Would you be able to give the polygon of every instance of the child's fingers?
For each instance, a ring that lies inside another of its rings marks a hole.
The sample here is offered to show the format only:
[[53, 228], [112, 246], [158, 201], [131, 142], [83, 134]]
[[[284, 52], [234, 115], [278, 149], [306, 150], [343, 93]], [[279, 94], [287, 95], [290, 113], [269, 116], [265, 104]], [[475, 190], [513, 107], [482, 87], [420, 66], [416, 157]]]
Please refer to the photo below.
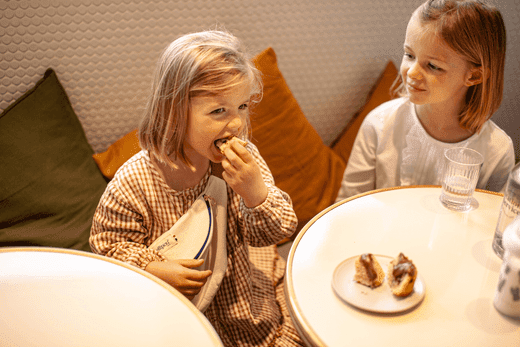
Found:
[[199, 282], [187, 282], [183, 285], [176, 288], [179, 291], [189, 299], [193, 299], [200, 291], [202, 287], [205, 284], [205, 280], [203, 283]]
[[160, 278], [182, 293], [188, 296], [194, 293], [198, 293], [203, 285], [206, 283], [208, 277], [212, 274], [211, 270], [200, 271], [195, 269], [197, 267], [203, 264], [204, 260], [186, 259], [182, 259], [163, 262], [155, 261], [150, 262], [145, 269], [148, 272]]
[[181, 259], [176, 261], [178, 264], [187, 268], [185, 271], [185, 278], [189, 280], [196, 281], [205, 283], [206, 279], [212, 274], [212, 270], [205, 270], [203, 271], [192, 269], [200, 266], [204, 263], [204, 259]]
[[201, 287], [206, 283], [207, 279], [208, 276], [211, 275], [211, 271], [207, 270], [209, 271], [203, 271], [200, 273], [204, 272], [205, 273], [200, 275], [204, 277], [199, 278], [187, 277], [185, 279], [179, 287], [183, 288], [185, 290], [200, 290]]
[[235, 175], [238, 170], [228, 159], [224, 159], [221, 164], [222, 164], [222, 168], [223, 168], [225, 173], [231, 174]]
[[236, 166], [242, 161], [235, 151], [231, 148], [230, 149], [229, 147], [225, 149], [224, 154], [226, 158], [226, 159], [223, 160], [226, 161], [227, 160], [231, 165]]
[[[231, 173], [230, 169], [233, 169], [237, 171], [242, 171], [247, 169], [250, 165], [254, 164], [254, 159], [249, 152], [245, 149], [243, 149], [244, 152], [240, 155], [228, 148], [225, 153], [226, 157], [222, 163], [223, 168], [230, 173]], [[226, 165], [226, 161], [227, 163], [229, 165]]]
[[251, 155], [249, 151], [243, 146], [236, 142], [234, 142], [231, 147], [236, 154], [244, 161], [250, 159]]
[[195, 268], [201, 266], [204, 262], [204, 260], [202, 259], [179, 259], [181, 260], [177, 260], [177, 263], [185, 267], [190, 268]]
[[210, 270], [201, 271], [197, 270], [192, 270], [196, 272], [189, 274], [192, 276], [186, 277], [192, 280], [205, 282], [210, 275], [211, 277], [212, 271]]
[[233, 163], [237, 161], [246, 163], [251, 161], [252, 157], [249, 151], [243, 146], [235, 138], [230, 141], [229, 147], [227, 145], [223, 152], [226, 157], [229, 160]]

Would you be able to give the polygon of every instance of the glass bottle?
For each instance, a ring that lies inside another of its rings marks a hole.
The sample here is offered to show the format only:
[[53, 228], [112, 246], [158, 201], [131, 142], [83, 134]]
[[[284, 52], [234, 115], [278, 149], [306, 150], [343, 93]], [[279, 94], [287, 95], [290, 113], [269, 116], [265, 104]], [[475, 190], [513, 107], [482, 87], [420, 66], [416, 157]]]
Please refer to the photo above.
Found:
[[496, 309], [507, 316], [514, 317], [520, 317], [520, 214], [514, 221], [507, 226], [503, 234], [503, 240], [504, 254], [498, 282], [493, 303]]
[[518, 162], [509, 174], [504, 193], [504, 197], [502, 203], [496, 229], [495, 232], [492, 246], [495, 253], [502, 259], [504, 254], [504, 249], [502, 243], [503, 232], [508, 225], [514, 220], [516, 216], [520, 214], [520, 162]]

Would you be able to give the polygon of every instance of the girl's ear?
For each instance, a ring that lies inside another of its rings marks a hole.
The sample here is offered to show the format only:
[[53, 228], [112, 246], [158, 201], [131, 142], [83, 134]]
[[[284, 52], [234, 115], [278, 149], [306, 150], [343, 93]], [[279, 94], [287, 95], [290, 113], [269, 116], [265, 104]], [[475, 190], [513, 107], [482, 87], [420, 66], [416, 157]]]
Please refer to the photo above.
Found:
[[473, 67], [468, 73], [466, 80], [466, 86], [470, 87], [471, 86], [479, 84], [483, 82], [483, 71], [482, 67]]

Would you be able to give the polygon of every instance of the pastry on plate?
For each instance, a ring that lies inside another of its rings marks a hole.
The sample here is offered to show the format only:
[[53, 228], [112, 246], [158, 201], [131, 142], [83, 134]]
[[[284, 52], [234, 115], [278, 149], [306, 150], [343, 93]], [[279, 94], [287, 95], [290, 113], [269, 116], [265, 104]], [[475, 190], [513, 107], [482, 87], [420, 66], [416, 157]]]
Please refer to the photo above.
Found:
[[355, 271], [354, 280], [359, 283], [372, 288], [375, 288], [379, 286], [383, 283], [385, 276], [384, 272], [381, 266], [375, 257], [375, 256], [370, 253], [366, 253], [361, 255], [356, 259], [355, 264]]
[[404, 297], [409, 295], [413, 290], [414, 284], [417, 277], [417, 270], [415, 266], [411, 260], [406, 257], [402, 252], [397, 257], [390, 262], [388, 269], [388, 283], [391, 289], [393, 294], [400, 297]]

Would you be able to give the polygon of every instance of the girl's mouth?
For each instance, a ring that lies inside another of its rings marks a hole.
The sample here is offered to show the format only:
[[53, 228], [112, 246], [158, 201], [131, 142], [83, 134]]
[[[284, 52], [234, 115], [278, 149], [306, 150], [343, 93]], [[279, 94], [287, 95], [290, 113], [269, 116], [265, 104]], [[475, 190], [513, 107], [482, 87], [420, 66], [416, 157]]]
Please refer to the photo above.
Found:
[[221, 147], [226, 143], [231, 140], [234, 136], [235, 135], [232, 135], [225, 138], [218, 139], [214, 141], [214, 145], [216, 146], [219, 151], [222, 151]]
[[418, 87], [409, 83], [407, 85], [409, 90], [417, 92], [421, 92], [426, 90], [424, 89], [418, 88]]
[[214, 141], [214, 144], [217, 149], [222, 153], [224, 152], [225, 144], [229, 142], [233, 139], [236, 139], [237, 142], [243, 146], [246, 146], [247, 142], [239, 138], [234, 135], [232, 135], [225, 138], [218, 139]]

